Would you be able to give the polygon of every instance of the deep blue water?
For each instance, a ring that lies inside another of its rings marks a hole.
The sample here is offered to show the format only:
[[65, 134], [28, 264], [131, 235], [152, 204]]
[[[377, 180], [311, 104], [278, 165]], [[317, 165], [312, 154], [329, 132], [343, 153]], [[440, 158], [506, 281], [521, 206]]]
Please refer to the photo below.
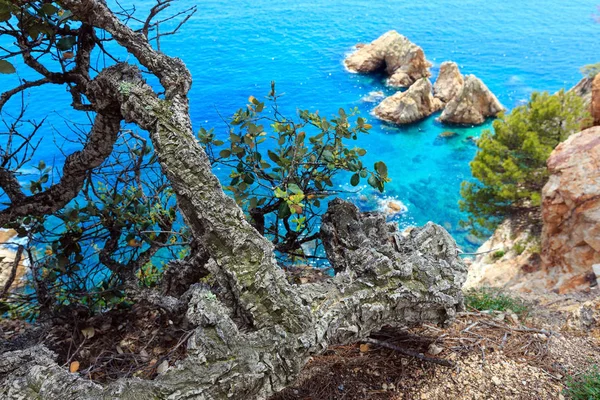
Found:
[[[322, 115], [331, 115], [339, 108], [358, 107], [374, 126], [370, 135], [360, 139], [360, 145], [368, 150], [368, 161], [384, 160], [388, 165], [392, 180], [385, 195], [397, 198], [408, 207], [408, 212], [399, 219], [401, 225], [422, 224], [430, 220], [448, 226], [460, 244], [466, 245], [463, 233], [456, 229], [461, 216], [458, 209], [460, 183], [470, 177], [468, 164], [476, 150], [466, 137], [479, 135], [489, 124], [475, 128], [450, 128], [438, 125], [432, 117], [421, 123], [401, 128], [380, 123], [369, 115], [375, 104], [361, 101], [370, 92], [384, 89], [379, 78], [348, 73], [341, 63], [354, 44], [373, 40], [388, 30], [395, 29], [422, 47], [433, 64], [434, 79], [440, 63], [446, 60], [456, 61], [464, 74], [475, 74], [484, 81], [506, 107], [511, 108], [527, 99], [533, 90], [553, 91], [574, 85], [581, 77], [578, 67], [600, 61], [600, 25], [594, 21], [597, 0], [497, 0], [372, 1], [356, 0], [338, 1], [244, 0], [232, 1], [214, 0], [200, 2], [181, 0], [172, 9], [198, 4], [199, 10], [178, 35], [165, 38], [161, 43], [163, 51], [183, 58], [193, 75], [194, 84], [191, 94], [192, 117], [195, 127], [215, 127], [217, 132], [227, 132], [218, 114], [228, 116], [246, 104], [249, 94], [260, 98], [268, 93], [270, 80], [275, 80], [279, 91], [286, 94], [281, 102], [286, 113], [294, 113], [297, 108], [319, 110]], [[65, 125], [58, 115], [76, 119], [82, 117], [69, 110], [70, 101], [62, 87], [47, 87], [30, 92], [30, 115], [38, 119], [55, 111], [44, 135], [47, 152], [38, 156], [60, 167], [62, 159], [53, 146], [53, 141], [66, 149], [70, 147], [55, 131], [65, 132]], [[459, 132], [459, 137], [445, 141], [437, 139], [440, 133], [449, 129]], [[0, 76], [0, 87], [4, 90], [15, 83], [14, 76]], [[124, 5], [134, 3], [141, 12], [153, 4], [149, 1], [123, 1]], [[373, 203], [361, 202], [364, 207], [373, 207]]]

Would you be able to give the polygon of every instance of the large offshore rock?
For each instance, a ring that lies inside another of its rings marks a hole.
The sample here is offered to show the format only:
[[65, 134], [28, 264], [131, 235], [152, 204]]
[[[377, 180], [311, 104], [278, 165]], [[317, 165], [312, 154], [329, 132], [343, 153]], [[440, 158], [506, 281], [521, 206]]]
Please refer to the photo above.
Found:
[[409, 124], [423, 119], [444, 107], [442, 101], [434, 97], [432, 93], [432, 85], [428, 78], [422, 78], [413, 84], [409, 89], [404, 92], [398, 92], [382, 101], [374, 110], [374, 114], [380, 119], [397, 124]]
[[384, 34], [380, 37], [369, 44], [363, 45], [345, 59], [345, 65], [351, 71], [361, 73], [369, 73], [383, 71], [389, 76], [388, 85], [396, 87], [408, 87], [420, 78], [430, 76], [429, 68], [431, 65], [426, 59], [423, 50], [418, 46], [402, 35], [393, 30]]
[[433, 87], [434, 95], [445, 103], [449, 102], [452, 99], [459, 93], [464, 83], [464, 78], [460, 72], [458, 66], [455, 62], [447, 61], [441, 64], [438, 76]]
[[592, 275], [592, 266], [600, 263], [600, 127], [594, 127], [571, 136], [553, 151], [547, 162], [550, 177], [542, 192], [542, 216], [544, 225], [542, 235], [542, 266], [547, 271], [559, 271], [564, 277], [558, 288], [562, 291], [567, 291], [585, 283], [588, 275]]
[[504, 111], [504, 107], [500, 103], [496, 97], [487, 87], [482, 81], [473, 75], [467, 75], [464, 80], [464, 83], [456, 95], [448, 103], [439, 119], [441, 122], [465, 125], [475, 125], [482, 124], [489, 117], [496, 117], [500, 112]]
[[95, 383], [58, 365], [54, 354], [41, 345], [0, 354], [0, 399], [106, 399], [110, 398], [143, 400], [152, 398], [169, 399], [266, 399], [275, 392], [291, 384], [310, 357], [326, 350], [329, 345], [355, 342], [386, 326], [412, 326], [427, 322], [439, 324], [449, 323], [463, 306], [462, 286], [466, 277], [466, 267], [458, 256], [457, 246], [451, 236], [440, 226], [430, 223], [421, 228], [416, 228], [404, 237], [395, 224], [386, 224], [385, 215], [377, 213], [361, 213], [355, 205], [336, 198], [330, 203], [321, 228], [326, 251], [337, 274], [328, 280], [292, 286], [284, 281], [272, 280], [271, 285], [258, 293], [263, 296], [279, 296], [278, 292], [289, 287], [297, 300], [304, 305], [297, 326], [284, 326], [277, 322], [271, 325], [240, 327], [240, 320], [232, 318], [233, 311], [206, 287], [193, 286], [184, 297], [189, 299], [186, 318], [195, 328], [187, 343], [187, 357], [153, 380], [125, 379], [106, 384]]

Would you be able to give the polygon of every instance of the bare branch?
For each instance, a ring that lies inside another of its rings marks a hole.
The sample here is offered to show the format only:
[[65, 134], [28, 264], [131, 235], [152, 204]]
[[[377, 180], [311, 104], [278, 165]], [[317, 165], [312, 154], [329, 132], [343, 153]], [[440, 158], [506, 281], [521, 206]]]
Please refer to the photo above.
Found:
[[0, 292], [0, 300], [6, 296], [10, 289], [16, 277], [16, 275], [21, 259], [24, 249], [24, 245], [19, 245], [12, 265], [11, 272], [4, 286]]

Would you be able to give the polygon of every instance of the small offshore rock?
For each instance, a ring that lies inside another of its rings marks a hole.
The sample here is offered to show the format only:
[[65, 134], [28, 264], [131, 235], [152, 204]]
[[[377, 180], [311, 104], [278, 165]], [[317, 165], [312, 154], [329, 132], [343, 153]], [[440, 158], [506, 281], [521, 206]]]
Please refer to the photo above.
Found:
[[444, 131], [438, 136], [439, 138], [448, 139], [458, 136], [458, 133], [453, 131]]
[[385, 98], [385, 95], [383, 91], [372, 91], [366, 96], [365, 96], [361, 99], [363, 102], [374, 103], [378, 102]]
[[383, 100], [374, 110], [375, 116], [382, 120], [401, 125], [413, 123], [419, 121], [440, 110], [443, 105], [441, 101], [433, 96], [431, 82], [426, 77], [415, 82], [409, 89], [404, 92], [399, 92]]

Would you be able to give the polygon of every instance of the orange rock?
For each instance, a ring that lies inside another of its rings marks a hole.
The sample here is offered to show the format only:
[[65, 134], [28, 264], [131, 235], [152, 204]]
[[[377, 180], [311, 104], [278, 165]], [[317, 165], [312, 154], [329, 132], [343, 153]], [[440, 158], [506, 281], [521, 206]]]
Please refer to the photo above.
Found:
[[562, 293], [575, 290], [585, 285], [589, 286], [589, 277], [592, 272], [592, 264], [600, 264], [600, 127], [593, 127], [572, 136], [554, 150], [547, 162], [550, 177], [542, 192], [542, 216], [544, 225], [542, 235], [542, 269], [552, 275], [565, 277], [558, 280], [555, 289]]
[[593, 120], [593, 126], [600, 126], [600, 74], [597, 74], [594, 79], [592, 83], [591, 109], [591, 113]]

